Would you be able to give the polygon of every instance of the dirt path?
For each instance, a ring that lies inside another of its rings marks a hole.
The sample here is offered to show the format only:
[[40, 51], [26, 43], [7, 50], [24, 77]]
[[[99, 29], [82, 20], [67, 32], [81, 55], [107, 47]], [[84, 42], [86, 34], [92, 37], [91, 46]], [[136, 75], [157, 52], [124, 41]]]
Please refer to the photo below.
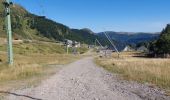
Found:
[[163, 96], [163, 92], [157, 89], [150, 88], [147, 86], [140, 84], [139, 84], [132, 82], [128, 82], [117, 79], [117, 75], [113, 75], [109, 73], [103, 69], [95, 65], [92, 58], [85, 58], [78, 61], [68, 65], [49, 79], [46, 80], [41, 83], [38, 87], [34, 88], [25, 89], [11, 92], [9, 96], [5, 99], [8, 100], [170, 100], [170, 98], [165, 96]]

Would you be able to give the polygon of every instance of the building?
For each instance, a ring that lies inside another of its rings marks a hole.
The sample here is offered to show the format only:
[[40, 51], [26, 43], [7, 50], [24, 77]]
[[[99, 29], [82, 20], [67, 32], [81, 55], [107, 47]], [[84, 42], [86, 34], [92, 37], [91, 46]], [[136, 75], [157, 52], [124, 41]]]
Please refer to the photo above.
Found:
[[81, 43], [76, 41], [74, 41], [74, 47], [78, 48], [81, 47]]
[[64, 44], [68, 46], [68, 47], [72, 47], [73, 41], [71, 40], [65, 39], [64, 42]]
[[148, 48], [144, 47], [146, 46], [142, 46], [136, 49], [138, 50], [136, 51], [141, 52], [149, 52]]
[[135, 51], [132, 47], [128, 46], [125, 46], [123, 50], [121, 51], [126, 52], [130, 52]]
[[67, 45], [69, 47], [74, 47], [78, 48], [81, 47], [81, 43], [79, 42], [66, 39], [65, 41], [65, 45]]

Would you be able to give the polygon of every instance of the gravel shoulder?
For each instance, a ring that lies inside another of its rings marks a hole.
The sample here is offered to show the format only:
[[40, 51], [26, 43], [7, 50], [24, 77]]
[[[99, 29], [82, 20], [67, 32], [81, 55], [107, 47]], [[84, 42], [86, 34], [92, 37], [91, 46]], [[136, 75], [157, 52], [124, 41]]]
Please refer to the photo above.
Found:
[[93, 58], [91, 57], [87, 57], [75, 62], [65, 66], [58, 72], [53, 76], [46, 80], [42, 81], [42, 82], [39, 86], [15, 91], [12, 91], [8, 93], [9, 95], [4, 99], [7, 100], [170, 100], [170, 97], [164, 95], [164, 91], [162, 91], [159, 89], [152, 88], [146, 85], [141, 84], [133, 82], [129, 82], [122, 80], [119, 79], [119, 76], [115, 75], [112, 74], [99, 67], [95, 64], [94, 65]]

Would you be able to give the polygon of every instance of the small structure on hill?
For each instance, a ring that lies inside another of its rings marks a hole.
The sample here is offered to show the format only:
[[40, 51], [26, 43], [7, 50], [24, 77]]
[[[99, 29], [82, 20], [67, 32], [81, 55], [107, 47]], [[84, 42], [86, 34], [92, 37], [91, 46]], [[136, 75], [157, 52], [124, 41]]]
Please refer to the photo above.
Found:
[[65, 45], [67, 45], [69, 47], [74, 47], [78, 48], [81, 47], [81, 43], [79, 42], [66, 39], [65, 41]]
[[111, 57], [113, 52], [117, 52], [115, 50], [109, 49], [106, 45], [105, 47], [101, 47], [97, 49], [99, 50], [96, 52], [100, 53], [100, 57]]
[[128, 45], [127, 46], [126, 45], [122, 51], [125, 52], [130, 52], [135, 51], [133, 48]]
[[80, 42], [70, 40], [66, 39], [64, 40], [64, 44], [66, 47], [67, 55], [69, 52], [69, 48], [72, 48], [72, 53], [74, 54], [78, 54], [77, 48], [80, 48], [81, 46]]
[[81, 47], [81, 43], [76, 41], [74, 41], [73, 44], [74, 47], [79, 48]]
[[95, 48], [95, 45], [88, 45], [88, 48], [91, 49], [91, 48]]
[[146, 46], [142, 46], [136, 49], [138, 50], [136, 51], [141, 52], [149, 52], [148, 48], [144, 47]]
[[64, 42], [66, 43], [64, 44], [68, 46], [66, 47], [72, 47], [73, 41], [71, 40], [66, 39]]

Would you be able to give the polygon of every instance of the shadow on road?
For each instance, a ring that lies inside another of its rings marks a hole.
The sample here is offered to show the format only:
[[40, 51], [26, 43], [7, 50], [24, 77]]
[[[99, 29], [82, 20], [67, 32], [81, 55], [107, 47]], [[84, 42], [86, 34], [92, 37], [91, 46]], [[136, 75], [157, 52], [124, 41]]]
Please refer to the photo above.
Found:
[[0, 91], [0, 94], [8, 94], [16, 96], [28, 98], [34, 100], [42, 100], [44, 99], [35, 98], [30, 96], [19, 94], [10, 92], [4, 91]]

